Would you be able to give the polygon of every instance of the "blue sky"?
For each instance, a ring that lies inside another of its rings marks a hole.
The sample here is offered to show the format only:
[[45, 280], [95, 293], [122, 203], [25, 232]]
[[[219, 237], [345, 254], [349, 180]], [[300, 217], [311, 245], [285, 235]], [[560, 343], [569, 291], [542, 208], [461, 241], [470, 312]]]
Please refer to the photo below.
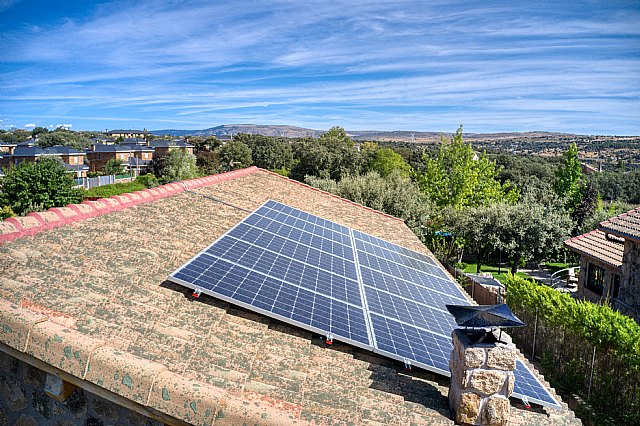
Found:
[[0, 0], [0, 128], [69, 125], [74, 129], [100, 130], [109, 128], [200, 129], [230, 123], [285, 124], [322, 129], [337, 125], [350, 129], [453, 131], [462, 123], [467, 133], [540, 130], [595, 134], [640, 134], [640, 1], [626, 2], [526, 1], [440, 2], [396, 1], [374, 2], [249, 1], [239, 2], [185, 1], [26, 1]]

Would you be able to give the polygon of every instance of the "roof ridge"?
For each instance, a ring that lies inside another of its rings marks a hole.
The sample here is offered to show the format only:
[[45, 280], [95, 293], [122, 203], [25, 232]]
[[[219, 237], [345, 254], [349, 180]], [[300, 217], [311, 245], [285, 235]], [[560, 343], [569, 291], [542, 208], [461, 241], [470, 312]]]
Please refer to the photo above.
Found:
[[0, 222], [0, 245], [18, 238], [34, 235], [43, 231], [67, 224], [119, 210], [132, 206], [149, 202], [191, 189], [207, 186], [220, 182], [231, 180], [257, 172], [263, 172], [275, 176], [306, 188], [340, 200], [366, 210], [404, 223], [404, 220], [353, 201], [289, 178], [274, 172], [253, 166], [247, 168], [204, 177], [168, 183], [157, 187], [91, 200], [86, 200], [78, 204], [69, 204], [64, 207], [54, 207], [42, 212], [32, 212], [24, 216], [12, 217]]
[[52, 229], [56, 227], [119, 210], [136, 205], [153, 201], [161, 198], [165, 198], [184, 191], [238, 178], [262, 170], [255, 166], [247, 168], [214, 175], [177, 182], [173, 182], [156, 187], [94, 200], [86, 200], [78, 204], [69, 204], [64, 207], [54, 207], [42, 212], [32, 212], [24, 216], [12, 217], [0, 222], [0, 244], [26, 236], [31, 236], [46, 230]]

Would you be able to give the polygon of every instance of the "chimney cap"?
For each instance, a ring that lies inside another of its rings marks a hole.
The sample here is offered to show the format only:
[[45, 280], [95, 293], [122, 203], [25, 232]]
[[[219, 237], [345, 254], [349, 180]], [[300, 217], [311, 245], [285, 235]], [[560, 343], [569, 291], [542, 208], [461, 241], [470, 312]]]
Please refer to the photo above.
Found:
[[462, 305], [445, 305], [447, 309], [454, 317], [457, 324], [464, 327], [521, 327], [526, 324], [517, 318], [506, 304], [498, 304], [496, 305], [482, 305], [478, 306]]

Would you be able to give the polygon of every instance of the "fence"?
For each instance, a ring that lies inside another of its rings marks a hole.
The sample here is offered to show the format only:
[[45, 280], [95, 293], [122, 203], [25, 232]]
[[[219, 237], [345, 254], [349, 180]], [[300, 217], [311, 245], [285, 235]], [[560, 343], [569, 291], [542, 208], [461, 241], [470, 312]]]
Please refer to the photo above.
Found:
[[86, 178], [79, 178], [75, 179], [77, 186], [81, 186], [85, 189], [90, 189], [94, 187], [106, 185], [115, 183], [115, 175], [109, 175], [107, 176], [99, 176], [90, 178], [84, 177]]
[[459, 269], [454, 268], [447, 264], [444, 265], [450, 273], [456, 277], [463, 287], [472, 298], [475, 301], [480, 305], [491, 305], [501, 303], [503, 303], [503, 298], [500, 292], [500, 288], [494, 287], [496, 288], [484, 286], [479, 283]]

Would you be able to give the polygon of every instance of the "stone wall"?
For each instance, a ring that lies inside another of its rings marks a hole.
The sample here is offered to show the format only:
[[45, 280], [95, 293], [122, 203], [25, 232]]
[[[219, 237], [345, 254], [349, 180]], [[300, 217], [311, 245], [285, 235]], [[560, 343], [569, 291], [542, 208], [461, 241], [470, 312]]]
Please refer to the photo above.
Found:
[[63, 403], [49, 396], [43, 390], [46, 377], [46, 373], [9, 355], [4, 352], [0, 351], [0, 426], [31, 426], [40, 425], [63, 426], [84, 425], [88, 426], [131, 425], [161, 426], [161, 423], [79, 388], [74, 391]]
[[[515, 380], [513, 371], [516, 364], [516, 350], [510, 339], [506, 334], [502, 334], [502, 342], [484, 343], [473, 343], [463, 330], [455, 329], [452, 334], [453, 346], [450, 361], [451, 378], [449, 392], [449, 402], [453, 417], [457, 424], [470, 425], [486, 425], [505, 426], [509, 423], [510, 409], [509, 396], [512, 394]], [[492, 333], [490, 337], [499, 337]]]
[[636, 320], [640, 321], [640, 306], [640, 242], [638, 242], [627, 239], [625, 243], [622, 272], [622, 278], [619, 297], [622, 302], [629, 307], [637, 309], [629, 314], [635, 315]]

